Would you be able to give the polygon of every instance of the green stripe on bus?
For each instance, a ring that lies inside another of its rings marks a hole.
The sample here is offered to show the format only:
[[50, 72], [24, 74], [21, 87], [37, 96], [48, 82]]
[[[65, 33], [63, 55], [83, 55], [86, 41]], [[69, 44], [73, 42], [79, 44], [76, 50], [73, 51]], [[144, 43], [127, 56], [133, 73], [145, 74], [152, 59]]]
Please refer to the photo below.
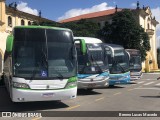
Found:
[[57, 27], [45, 26], [17, 26], [13, 28], [24, 28], [28, 29], [26, 28], [35, 29], [37, 28], [42, 29], [48, 29], [61, 30], [65, 30], [72, 31], [70, 29]]

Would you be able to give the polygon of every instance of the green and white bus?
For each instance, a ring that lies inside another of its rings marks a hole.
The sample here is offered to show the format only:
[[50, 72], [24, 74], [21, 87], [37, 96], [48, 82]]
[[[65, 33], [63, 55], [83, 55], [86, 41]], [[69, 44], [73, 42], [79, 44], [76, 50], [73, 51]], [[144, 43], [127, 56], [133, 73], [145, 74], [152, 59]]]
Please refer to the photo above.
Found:
[[[39, 101], [43, 101], [62, 100], [76, 98], [77, 92], [77, 58], [75, 45], [74, 43], [72, 31], [68, 29], [62, 28], [39, 26], [16, 26], [13, 31], [13, 35], [8, 36], [6, 46], [6, 50], [4, 64], [4, 78], [5, 84], [10, 94], [10, 96], [13, 102], [22, 102]], [[82, 51], [85, 43], [84, 44], [82, 40]]]

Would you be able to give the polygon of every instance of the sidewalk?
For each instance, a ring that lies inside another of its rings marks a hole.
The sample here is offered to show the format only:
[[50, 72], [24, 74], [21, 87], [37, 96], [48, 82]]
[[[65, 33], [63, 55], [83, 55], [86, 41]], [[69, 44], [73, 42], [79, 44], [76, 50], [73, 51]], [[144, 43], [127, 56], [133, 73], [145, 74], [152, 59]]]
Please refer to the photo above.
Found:
[[155, 69], [154, 71], [154, 69], [149, 72], [154, 73], [160, 73], [160, 69]]

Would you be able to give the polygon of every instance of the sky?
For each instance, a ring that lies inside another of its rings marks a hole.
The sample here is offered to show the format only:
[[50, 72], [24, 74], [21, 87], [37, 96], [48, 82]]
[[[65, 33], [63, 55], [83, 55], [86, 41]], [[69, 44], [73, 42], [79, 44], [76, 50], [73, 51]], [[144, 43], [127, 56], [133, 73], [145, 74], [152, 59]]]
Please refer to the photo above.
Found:
[[[21, 11], [27, 12], [31, 14], [38, 15], [39, 11], [41, 11], [42, 15], [42, 17], [56, 21], [58, 21], [75, 16], [88, 13], [105, 10], [115, 8], [116, 4], [118, 7], [119, 8], [136, 8], [137, 0], [6, 0], [6, 3], [9, 4], [13, 2], [15, 2], [18, 4], [17, 9]], [[143, 6], [149, 6], [151, 9], [153, 16], [155, 16], [156, 20], [160, 22], [160, 0], [139, 0], [140, 5], [141, 9]], [[160, 42], [160, 25], [158, 25], [157, 28], [157, 38]]]

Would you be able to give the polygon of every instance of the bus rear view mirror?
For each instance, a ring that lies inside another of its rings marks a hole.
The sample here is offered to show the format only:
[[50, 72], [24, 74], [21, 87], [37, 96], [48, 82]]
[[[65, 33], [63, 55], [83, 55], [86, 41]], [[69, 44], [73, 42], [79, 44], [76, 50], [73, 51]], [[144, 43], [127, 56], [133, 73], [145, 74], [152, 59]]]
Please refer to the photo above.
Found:
[[86, 45], [85, 40], [81, 39], [77, 39], [76, 38], [75, 43], [79, 43], [80, 45], [80, 50], [83, 55], [85, 55], [87, 50], [86, 49]]
[[85, 55], [86, 53], [86, 45], [85, 40], [81, 39], [80, 41], [81, 49], [82, 54]]
[[12, 35], [8, 35], [6, 43], [6, 51], [8, 52], [12, 52], [13, 44], [13, 36]]

